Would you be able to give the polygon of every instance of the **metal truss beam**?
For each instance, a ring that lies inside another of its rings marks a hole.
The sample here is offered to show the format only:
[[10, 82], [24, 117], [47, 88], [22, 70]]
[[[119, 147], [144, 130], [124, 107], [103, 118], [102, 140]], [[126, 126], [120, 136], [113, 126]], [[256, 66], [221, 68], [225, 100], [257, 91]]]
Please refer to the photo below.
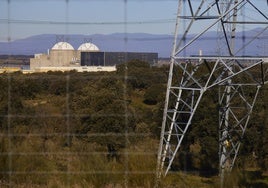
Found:
[[[182, 76], [180, 80], [173, 80], [172, 84], [168, 87], [169, 101], [166, 101], [167, 105], [162, 126], [161, 141], [159, 152], [159, 172], [164, 176], [168, 173], [190, 125], [195, 114], [197, 108], [205, 92], [213, 87], [217, 86], [224, 87], [225, 89], [220, 99], [221, 111], [220, 115], [221, 119], [220, 128], [220, 132], [225, 138], [224, 131], [225, 129], [224, 124], [228, 108], [232, 117], [229, 121], [233, 122], [232, 129], [241, 128], [242, 132], [241, 138], [243, 137], [249, 117], [255, 102], [250, 102], [243, 88], [246, 87], [256, 87], [258, 92], [260, 85], [264, 84], [261, 69], [263, 65], [263, 60], [259, 58], [252, 58], [246, 59], [242, 58], [212, 57], [202, 58], [201, 60], [197, 57], [189, 57], [187, 58], [175, 58], [174, 61], [176, 69], [173, 74], [179, 71]], [[245, 107], [244, 114], [237, 114], [237, 110], [242, 110], [237, 107], [231, 107], [230, 105], [232, 101], [244, 103]], [[237, 155], [239, 143], [232, 143], [233, 147], [230, 153], [236, 152]], [[221, 139], [220, 144], [220, 151], [223, 151], [226, 140]], [[223, 100], [227, 95], [231, 97], [227, 103]], [[221, 162], [221, 167], [226, 163], [227, 159]], [[224, 154], [228, 158], [232, 156], [231, 154]], [[231, 138], [228, 142], [235, 142]], [[255, 100], [258, 93], [257, 91], [254, 98]], [[232, 79], [232, 84], [228, 81]], [[227, 88], [232, 89], [227, 92]]]
[[[171, 56], [170, 67], [162, 125], [158, 155], [157, 170], [157, 180], [166, 175], [170, 170], [190, 126], [200, 102], [208, 89], [219, 87], [219, 169], [222, 174], [226, 171], [231, 170], [237, 157], [241, 142], [248, 124], [260, 87], [267, 82], [267, 69], [263, 69], [267, 62], [267, 58], [261, 57], [238, 56], [244, 50], [255, 40], [268, 30], [268, 19], [267, 12], [263, 12], [263, 8], [256, 7], [250, 0], [202, 0], [198, 2], [189, 0], [179, 0], [178, 5], [178, 11], [175, 30], [173, 48]], [[181, 57], [184, 52], [194, 44], [208, 32], [214, 29], [217, 24], [220, 29], [219, 41], [223, 46], [215, 50], [215, 54], [206, 56], [196, 54], [186, 57]], [[245, 41], [242, 36], [243, 43], [237, 42], [236, 31], [239, 24], [247, 25], [248, 24], [263, 25], [252, 40]], [[244, 15], [238, 14], [243, 8], [247, 8], [259, 15], [259, 20], [255, 21], [245, 19]], [[201, 24], [198, 22], [202, 22], [204, 26], [202, 30], [191, 38], [187, 38], [189, 33], [195, 28], [196, 23]], [[254, 95], [248, 92], [249, 88], [255, 90]], [[186, 23], [183, 29], [180, 26], [182, 21]]]
[[[252, 111], [260, 89], [261, 85], [252, 85], [240, 84], [236, 85], [232, 83], [227, 84], [229, 85], [223, 86], [223, 92], [220, 92], [219, 97], [220, 110], [219, 113], [220, 120], [219, 123], [219, 168], [222, 182], [224, 179], [224, 171], [230, 172], [233, 167], [238, 154], [242, 139], [243, 139]], [[254, 96], [248, 96], [250, 94], [245, 91], [249, 89], [253, 92], [255, 88]]]

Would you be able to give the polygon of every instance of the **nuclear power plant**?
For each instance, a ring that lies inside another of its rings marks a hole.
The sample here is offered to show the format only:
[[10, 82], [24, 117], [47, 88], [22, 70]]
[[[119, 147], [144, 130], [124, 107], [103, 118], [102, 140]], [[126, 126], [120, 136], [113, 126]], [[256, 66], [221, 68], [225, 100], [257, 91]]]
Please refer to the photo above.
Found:
[[57, 42], [52, 48], [47, 51], [47, 54], [35, 54], [33, 58], [30, 59], [30, 71], [35, 72], [60, 71], [68, 71], [75, 70], [79, 72], [83, 72], [110, 71], [116, 71], [116, 64], [124, 63], [135, 59], [148, 62], [148, 63], [153, 64], [157, 63], [158, 59], [158, 53], [124, 52], [105, 52], [101, 51], [96, 45], [90, 42], [84, 43], [79, 46], [77, 50], [68, 42]]

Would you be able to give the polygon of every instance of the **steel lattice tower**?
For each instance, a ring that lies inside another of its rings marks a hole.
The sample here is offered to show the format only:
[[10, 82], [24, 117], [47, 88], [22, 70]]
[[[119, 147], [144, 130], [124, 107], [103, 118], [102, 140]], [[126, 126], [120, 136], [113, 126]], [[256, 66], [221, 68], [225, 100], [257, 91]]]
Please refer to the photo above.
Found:
[[[254, 56], [247, 56], [247, 53], [251, 53], [247, 49], [252, 43], [263, 36], [268, 29], [268, 8], [266, 0], [258, 4], [254, 3], [250, 0], [202, 0], [198, 1], [184, 0], [179, 0], [173, 47], [171, 57], [165, 104], [158, 155], [157, 172], [157, 178], [159, 179], [167, 174], [173, 163], [182, 144], [184, 138], [192, 122], [199, 104], [202, 98], [210, 88], [219, 87], [219, 169], [223, 181], [224, 172], [231, 170], [237, 157], [242, 139], [245, 133], [259, 90], [263, 84], [267, 83], [265, 75], [267, 71], [266, 65], [267, 61], [267, 52], [260, 57]], [[218, 30], [218, 35], [215, 41], [218, 45], [217, 49], [212, 49], [208, 52], [204, 52], [200, 53], [196, 47], [199, 41], [206, 38], [208, 32]], [[244, 31], [242, 36], [237, 35], [238, 31], [253, 26], [258, 29], [254, 30], [254, 35], [245, 40]], [[243, 9], [251, 12], [255, 19], [251, 19], [244, 16], [244, 14], [239, 14]], [[193, 35], [189, 33], [198, 30], [199, 34]]]

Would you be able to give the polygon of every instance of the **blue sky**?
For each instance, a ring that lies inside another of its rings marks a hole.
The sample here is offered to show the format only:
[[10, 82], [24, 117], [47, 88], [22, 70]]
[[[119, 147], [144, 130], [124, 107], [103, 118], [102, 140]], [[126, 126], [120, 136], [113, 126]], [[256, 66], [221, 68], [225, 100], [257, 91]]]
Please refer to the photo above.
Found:
[[[0, 41], [7, 41], [9, 36], [13, 40], [19, 39], [34, 35], [43, 34], [82, 34], [86, 35], [91, 34], [105, 34], [121, 32], [133, 33], [137, 32], [159, 34], [173, 34], [175, 25], [175, 20], [177, 11], [178, 1], [176, 0], [10, 0], [9, 5], [7, 0], [0, 0]], [[264, 12], [268, 12], [266, 0], [254, 0], [255, 5], [262, 7]], [[253, 13], [249, 10], [246, 10], [246, 16], [257, 19]], [[15, 22], [7, 24], [7, 20], [15, 20]], [[202, 24], [196, 26], [196, 31], [201, 28]], [[129, 24], [123, 24], [125, 20]], [[66, 26], [65, 22], [71, 23]], [[200, 2], [196, 0], [195, 3]]]
[[[1, 40], [7, 39], [8, 32], [11, 38], [21, 38], [32, 35], [44, 33], [77, 34], [105, 34], [119, 32], [140, 32], [147, 33], [170, 34], [174, 31], [174, 20], [176, 15], [177, 1], [173, 0], [159, 1], [161, 0], [128, 0], [126, 4], [123, 0], [69, 0], [68, 4], [65, 0], [12, 0], [8, 6], [7, 0], [0, 0], [0, 19], [19, 20], [30, 20], [34, 22], [30, 23], [9, 23], [9, 27], [7, 23], [0, 23]], [[67, 22], [72, 22], [68, 25], [59, 23], [60, 22]], [[54, 21], [59, 24], [52, 24], [48, 22]], [[123, 24], [126, 19], [129, 24]]]

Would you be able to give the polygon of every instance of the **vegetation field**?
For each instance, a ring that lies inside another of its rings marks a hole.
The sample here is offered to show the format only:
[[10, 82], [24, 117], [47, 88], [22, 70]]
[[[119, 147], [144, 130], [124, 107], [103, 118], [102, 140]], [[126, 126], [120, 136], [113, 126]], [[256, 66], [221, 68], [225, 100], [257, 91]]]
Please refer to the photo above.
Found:
[[[19, 72], [0, 75], [0, 187], [108, 187], [155, 187], [156, 164], [168, 72], [169, 67], [152, 67], [147, 63], [139, 61], [133, 61], [125, 64], [117, 65], [117, 72], [79, 73], [73, 71], [64, 73], [60, 72], [37, 73], [25, 75]], [[181, 149], [170, 173], [160, 181], [159, 187], [212, 188], [219, 187], [218, 166], [218, 114], [217, 109], [218, 89], [209, 91], [202, 101]], [[268, 93], [267, 86], [263, 86], [258, 99], [244, 139], [236, 165], [232, 173], [226, 175], [225, 187], [268, 187], [268, 178], [267, 174], [268, 162], [268, 131], [267, 127], [268, 103]]]

